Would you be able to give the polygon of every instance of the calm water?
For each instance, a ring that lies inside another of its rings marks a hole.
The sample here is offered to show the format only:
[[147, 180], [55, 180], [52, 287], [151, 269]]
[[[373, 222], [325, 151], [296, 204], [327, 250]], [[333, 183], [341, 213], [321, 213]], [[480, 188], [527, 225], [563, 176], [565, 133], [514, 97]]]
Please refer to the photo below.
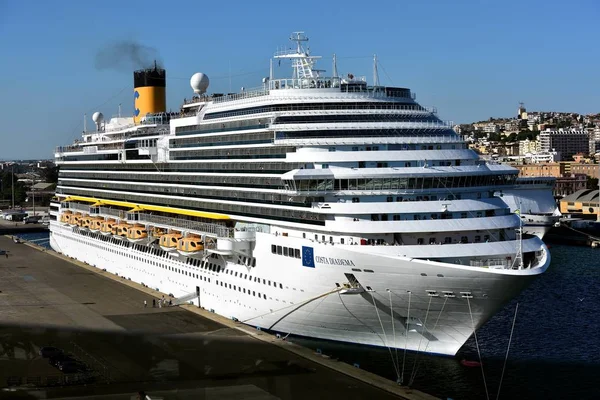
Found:
[[47, 232], [29, 233], [20, 234], [14, 235], [23, 239], [36, 244], [43, 247], [50, 248], [49, 241], [49, 232], [45, 231]]
[[[496, 397], [516, 304], [520, 303], [506, 370], [499, 398], [508, 399], [600, 399], [600, 386], [597, 382], [600, 372], [600, 250], [586, 247], [554, 246], [550, 249], [553, 257], [552, 266], [515, 300], [480, 329], [478, 337], [490, 400]], [[405, 363], [405, 382], [409, 382], [411, 374], [415, 374], [413, 387], [442, 398], [465, 399], [487, 399], [481, 369], [464, 367], [459, 363], [460, 358], [477, 359], [475, 342], [472, 338], [464, 346], [457, 358], [408, 354]], [[326, 354], [386, 377], [397, 380], [388, 349], [334, 343], [294, 337], [295, 342], [313, 348], [319, 348]], [[399, 365], [402, 365], [403, 351], [398, 351]]]
[[[485, 377], [490, 399], [496, 399], [501, 372], [517, 301], [519, 309], [500, 397], [504, 399], [600, 399], [600, 386], [596, 383], [600, 372], [600, 250], [586, 247], [554, 246], [550, 249], [553, 257], [552, 266], [515, 300], [480, 329], [478, 337], [483, 360]], [[475, 343], [472, 338], [455, 358], [408, 353], [404, 363], [404, 382], [408, 383], [414, 374], [413, 387], [442, 398], [463, 399], [487, 399], [481, 369], [464, 367], [459, 363], [460, 358], [477, 359]], [[291, 337], [287, 339], [314, 349], [321, 349], [323, 353], [391, 379], [396, 381], [396, 375], [387, 349]], [[48, 248], [48, 233], [22, 234], [23, 238]], [[403, 351], [398, 350], [399, 366], [403, 360]]]

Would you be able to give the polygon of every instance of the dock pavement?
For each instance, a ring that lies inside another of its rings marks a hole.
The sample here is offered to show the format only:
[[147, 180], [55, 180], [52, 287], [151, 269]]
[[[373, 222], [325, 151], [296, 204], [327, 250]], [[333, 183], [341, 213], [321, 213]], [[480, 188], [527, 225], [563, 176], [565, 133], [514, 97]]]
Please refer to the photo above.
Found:
[[[142, 390], [152, 398], [175, 399], [390, 399], [429, 400], [435, 397], [402, 386], [383, 378], [242, 324], [227, 319], [192, 305], [152, 308], [152, 299], [160, 299], [164, 294], [30, 243], [14, 243], [10, 237], [0, 236], [0, 249], [9, 254], [0, 256], [0, 398], [43, 398], [132, 399]], [[84, 373], [64, 374], [39, 355], [39, 349], [44, 346], [54, 346], [62, 349], [86, 367]]]

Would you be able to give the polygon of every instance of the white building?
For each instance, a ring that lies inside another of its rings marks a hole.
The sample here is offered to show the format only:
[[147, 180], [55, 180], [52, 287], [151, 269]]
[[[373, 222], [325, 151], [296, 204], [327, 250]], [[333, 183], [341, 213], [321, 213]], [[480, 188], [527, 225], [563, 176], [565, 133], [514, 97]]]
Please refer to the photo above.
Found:
[[524, 155], [528, 153], [539, 153], [541, 149], [540, 145], [540, 141], [536, 140], [531, 140], [527, 139], [525, 140], [519, 141], [519, 153], [520, 155]]
[[525, 153], [525, 158], [527, 162], [532, 164], [545, 163], [552, 163], [556, 162], [561, 161], [561, 157], [559, 153], [555, 151], [550, 152], [532, 153]]
[[497, 124], [493, 123], [488, 123], [490, 124], [486, 124], [483, 128], [483, 131], [488, 134], [497, 133], [499, 132], [499, 127]]

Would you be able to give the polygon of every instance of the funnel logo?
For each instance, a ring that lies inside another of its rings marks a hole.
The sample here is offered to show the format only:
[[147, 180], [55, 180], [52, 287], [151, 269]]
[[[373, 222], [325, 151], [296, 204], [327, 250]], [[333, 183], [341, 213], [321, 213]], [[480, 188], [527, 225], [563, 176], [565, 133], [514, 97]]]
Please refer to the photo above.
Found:
[[135, 117], [139, 116], [140, 112], [140, 109], [136, 107], [136, 104], [135, 104], [137, 100], [140, 96], [139, 92], [136, 90], [134, 93], [134, 113]]

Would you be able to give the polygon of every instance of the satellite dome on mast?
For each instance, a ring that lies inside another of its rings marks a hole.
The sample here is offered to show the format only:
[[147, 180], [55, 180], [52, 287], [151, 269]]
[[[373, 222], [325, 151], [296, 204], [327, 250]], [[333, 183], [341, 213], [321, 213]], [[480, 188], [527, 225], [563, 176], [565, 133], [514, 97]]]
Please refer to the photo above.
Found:
[[193, 75], [192, 76], [190, 80], [190, 84], [192, 88], [196, 94], [201, 94], [205, 93], [209, 85], [209, 80], [208, 76], [202, 73], [198, 72]]
[[102, 113], [100, 112], [96, 112], [92, 115], [92, 119], [93, 121], [96, 125], [97, 131], [101, 131], [102, 122], [104, 121], [104, 117]]

